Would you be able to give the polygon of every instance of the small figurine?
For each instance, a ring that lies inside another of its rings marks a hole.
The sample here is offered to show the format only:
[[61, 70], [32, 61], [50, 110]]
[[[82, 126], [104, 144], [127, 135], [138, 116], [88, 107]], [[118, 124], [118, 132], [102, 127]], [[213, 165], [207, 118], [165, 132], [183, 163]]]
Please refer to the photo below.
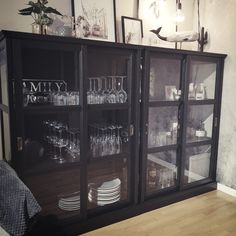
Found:
[[161, 39], [162, 40], [172, 42], [190, 42], [197, 41], [199, 38], [199, 34], [196, 32], [192, 31], [188, 31], [176, 32], [172, 34], [165, 37], [164, 37], [159, 34], [162, 28], [163, 27], [160, 27], [155, 30], [150, 30], [150, 32], [152, 32], [157, 35], [157, 37]]

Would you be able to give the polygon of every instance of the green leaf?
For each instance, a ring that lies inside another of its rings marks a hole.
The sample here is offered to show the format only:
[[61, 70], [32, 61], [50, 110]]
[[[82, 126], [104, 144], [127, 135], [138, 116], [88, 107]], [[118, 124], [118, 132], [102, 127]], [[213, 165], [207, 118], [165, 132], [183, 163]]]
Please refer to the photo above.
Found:
[[29, 5], [33, 6], [37, 3], [32, 2], [34, 1], [29, 1], [28, 4]]
[[32, 12], [33, 11], [33, 7], [27, 7], [29, 8], [25, 8], [18, 11], [21, 12], [30, 12], [28, 11]]
[[51, 7], [47, 7], [44, 12], [47, 13], [53, 13], [59, 15], [63, 16], [62, 15], [62, 14], [55, 9]]
[[31, 15], [33, 13], [31, 12], [20, 12], [17, 14], [24, 15]]

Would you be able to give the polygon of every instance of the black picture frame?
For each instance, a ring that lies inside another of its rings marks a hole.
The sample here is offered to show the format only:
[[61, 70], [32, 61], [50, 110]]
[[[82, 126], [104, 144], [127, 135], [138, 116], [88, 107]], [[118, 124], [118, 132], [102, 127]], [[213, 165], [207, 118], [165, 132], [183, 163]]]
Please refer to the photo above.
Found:
[[130, 17], [125, 16], [121, 16], [122, 26], [122, 33], [123, 43], [132, 44], [140, 44], [142, 43], [143, 33], [143, 24], [141, 19]]
[[[116, 0], [98, 0], [100, 1], [94, 0], [71, 0], [72, 8], [72, 14], [75, 18], [75, 22], [77, 22], [78, 15], [79, 16], [83, 16], [88, 23], [90, 20], [88, 16], [92, 13], [89, 13], [88, 5], [92, 3], [94, 8], [98, 7], [95, 5], [98, 5], [100, 11], [98, 11], [100, 15], [103, 10], [105, 13], [101, 19], [105, 20], [101, 26], [100, 20], [99, 22], [96, 26], [96, 30], [95, 28], [95, 24], [89, 24], [89, 30], [87, 26], [86, 29], [82, 27], [85, 32], [84, 32], [82, 37], [87, 39], [104, 41], [115, 42], [117, 41], [116, 22]], [[86, 6], [80, 7], [84, 2], [87, 6], [86, 10]], [[83, 11], [87, 11], [86, 14], [82, 14]], [[100, 31], [99, 28], [103, 28]]]

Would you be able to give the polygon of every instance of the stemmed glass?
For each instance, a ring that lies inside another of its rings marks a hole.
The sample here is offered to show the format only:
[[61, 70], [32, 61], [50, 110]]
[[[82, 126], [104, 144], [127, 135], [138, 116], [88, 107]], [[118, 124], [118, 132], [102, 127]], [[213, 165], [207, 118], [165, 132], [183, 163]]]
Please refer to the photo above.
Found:
[[65, 162], [67, 161], [63, 158], [62, 153], [62, 148], [67, 146], [68, 142], [67, 133], [68, 127], [63, 125], [64, 124], [59, 123], [58, 122], [56, 126], [55, 126], [57, 134], [57, 137], [54, 143], [54, 146], [59, 148], [59, 154], [57, 159], [56, 157], [56, 161], [60, 164], [64, 163]]
[[80, 145], [79, 134], [79, 130], [77, 129], [70, 129], [68, 130], [69, 136], [69, 140], [68, 144], [67, 149], [70, 153], [70, 155], [71, 155], [73, 159], [72, 160], [74, 161], [79, 158], [80, 154]]
[[87, 93], [87, 100], [88, 104], [92, 104], [93, 97], [92, 84], [92, 78], [89, 78], [89, 91]]
[[109, 76], [111, 77], [108, 77], [108, 81], [110, 81], [110, 87], [109, 92], [107, 96], [107, 99], [108, 103], [116, 103], [116, 96], [114, 88], [113, 76]]
[[120, 103], [125, 103], [127, 101], [127, 97], [128, 97], [126, 92], [123, 88], [123, 86], [124, 78], [128, 78], [125, 76], [120, 76], [120, 82], [117, 84], [120, 85], [120, 89], [118, 90], [119, 100]]

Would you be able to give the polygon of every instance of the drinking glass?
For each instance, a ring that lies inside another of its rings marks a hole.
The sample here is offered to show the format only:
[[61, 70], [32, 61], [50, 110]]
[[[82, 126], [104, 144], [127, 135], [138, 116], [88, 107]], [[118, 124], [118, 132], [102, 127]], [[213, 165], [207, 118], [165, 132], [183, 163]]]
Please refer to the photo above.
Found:
[[118, 98], [120, 104], [121, 103], [125, 103], [127, 100], [127, 94], [125, 90], [124, 91], [123, 86], [124, 78], [127, 78], [127, 76], [120, 76], [120, 82], [118, 84], [120, 88], [118, 91], [119, 99]]

